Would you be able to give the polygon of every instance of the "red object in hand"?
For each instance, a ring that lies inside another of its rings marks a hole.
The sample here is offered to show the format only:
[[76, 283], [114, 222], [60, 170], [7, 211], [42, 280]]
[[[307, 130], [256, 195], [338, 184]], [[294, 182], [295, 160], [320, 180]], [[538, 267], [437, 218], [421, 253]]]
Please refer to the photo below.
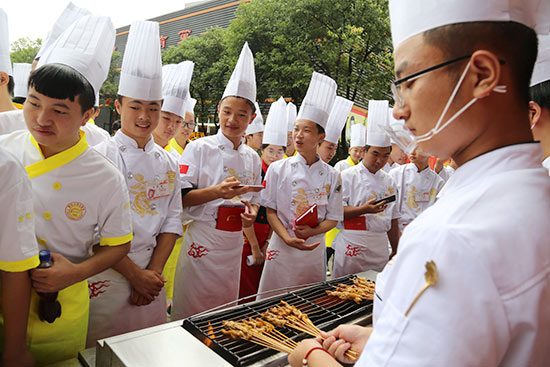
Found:
[[357, 217], [346, 219], [344, 221], [344, 229], [347, 230], [367, 230], [366, 220], [366, 216], [357, 216]]
[[311, 227], [315, 227], [319, 224], [318, 219], [317, 203], [312, 205], [306, 211], [295, 220], [295, 225], [298, 226], [303, 226], [303, 225]]

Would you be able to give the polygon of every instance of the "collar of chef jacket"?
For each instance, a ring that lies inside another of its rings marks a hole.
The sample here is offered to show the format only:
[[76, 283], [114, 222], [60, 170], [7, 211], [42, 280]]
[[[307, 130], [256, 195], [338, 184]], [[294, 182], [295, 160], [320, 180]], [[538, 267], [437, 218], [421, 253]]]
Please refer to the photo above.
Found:
[[[234, 146], [233, 142], [226, 137], [222, 132], [221, 127], [216, 134], [219, 146], [221, 150], [227, 150], [229, 151], [234, 150]], [[245, 152], [247, 146], [241, 142], [237, 149], [238, 152], [241, 153]]]
[[382, 174], [381, 172], [383, 172], [383, 167], [374, 174], [368, 170], [368, 168], [361, 162], [359, 163], [358, 163], [360, 171], [361, 172], [367, 175], [372, 176], [379, 179]]
[[75, 145], [59, 153], [44, 159], [40, 146], [31, 134], [29, 133], [31, 142], [36, 148], [43, 159], [25, 167], [30, 179], [49, 172], [66, 164], [78, 157], [81, 154], [88, 148], [85, 132], [80, 131], [80, 139]]
[[[116, 133], [114, 137], [116, 142], [121, 145], [125, 146], [126, 148], [139, 149], [136, 141], [122, 132], [122, 129], [119, 129]], [[152, 151], [154, 149], [155, 145], [153, 137], [151, 136], [144, 149], [145, 152], [148, 153]]]
[[321, 169], [324, 163], [321, 158], [319, 154], [316, 154], [317, 160], [318, 161], [314, 162], [311, 166], [308, 166], [306, 159], [300, 154], [299, 153], [290, 158], [294, 159], [294, 161], [299, 163], [311, 169]]

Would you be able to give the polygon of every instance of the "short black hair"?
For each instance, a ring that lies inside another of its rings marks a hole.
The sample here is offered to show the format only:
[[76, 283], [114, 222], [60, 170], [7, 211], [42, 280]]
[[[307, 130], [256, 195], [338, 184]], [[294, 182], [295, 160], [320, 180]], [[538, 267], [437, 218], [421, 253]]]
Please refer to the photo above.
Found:
[[13, 96], [14, 92], [14, 80], [12, 76], [9, 76], [9, 79], [7, 87], [8, 87], [8, 92], [10, 96]]
[[[365, 145], [365, 152], [369, 152], [368, 151], [371, 146], [372, 145]], [[390, 147], [390, 154], [393, 148], [390, 144], [389, 149]]]
[[529, 88], [529, 100], [534, 102], [538, 104], [542, 108], [546, 108], [550, 109], [550, 80], [545, 81], [533, 86]]
[[11, 100], [15, 103], [24, 104], [26, 100], [26, 97], [15, 97]]
[[325, 132], [325, 130], [320, 124], [316, 123], [317, 129], [319, 134], [324, 134]]
[[[275, 145], [273, 144], [262, 144], [261, 149], [262, 151], [266, 149], [269, 145]], [[284, 146], [282, 146], [284, 152], [286, 153], [286, 145]]]
[[246, 102], [251, 109], [253, 115], [256, 111], [256, 107], [253, 102], [246, 98], [238, 96], [230, 95], [229, 95], [222, 98], [219, 103], [221, 106], [222, 101], [229, 97], [233, 97], [237, 98], [242, 99]]
[[[521, 99], [527, 103], [530, 80], [537, 54], [538, 43], [537, 36], [534, 30], [522, 24], [515, 22], [497, 22], [471, 22], [448, 25], [429, 30], [423, 33], [423, 40], [440, 49], [447, 59], [451, 59], [469, 55], [479, 49], [484, 49], [492, 52], [504, 61], [505, 65], [510, 68], [514, 84], [508, 90], [516, 91]], [[455, 63], [448, 66], [449, 70], [455, 73], [457, 79], [464, 63]]]
[[71, 67], [63, 64], [52, 63], [42, 66], [31, 73], [28, 82], [28, 88], [33, 88], [38, 92], [51, 98], [58, 99], [68, 99], [73, 102], [77, 96], [83, 113], [92, 108], [95, 102], [95, 94], [93, 88], [89, 82], [85, 79], [83, 75]]

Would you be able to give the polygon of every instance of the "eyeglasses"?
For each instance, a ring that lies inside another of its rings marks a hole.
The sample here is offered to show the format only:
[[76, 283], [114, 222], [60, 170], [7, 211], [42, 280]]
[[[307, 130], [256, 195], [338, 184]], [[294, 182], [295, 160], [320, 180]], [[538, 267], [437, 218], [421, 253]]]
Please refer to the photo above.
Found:
[[452, 59], [428, 68], [418, 72], [412, 74], [404, 78], [395, 81], [391, 83], [391, 88], [393, 96], [394, 101], [396, 106], [404, 106], [404, 99], [401, 90], [400, 85], [405, 82], [415, 80], [428, 73], [451, 64], [471, 57], [473, 55], [466, 55], [456, 58]]
[[190, 129], [194, 129], [196, 125], [194, 122], [183, 122], [182, 125], [182, 127], [185, 127]]

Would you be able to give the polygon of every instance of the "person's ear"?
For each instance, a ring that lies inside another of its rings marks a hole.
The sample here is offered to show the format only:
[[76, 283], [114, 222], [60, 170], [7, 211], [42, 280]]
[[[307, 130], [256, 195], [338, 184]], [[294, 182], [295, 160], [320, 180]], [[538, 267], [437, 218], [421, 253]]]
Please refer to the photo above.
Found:
[[533, 101], [529, 101], [529, 114], [530, 124], [531, 130], [539, 121], [542, 113], [542, 109], [539, 104]]
[[248, 124], [250, 125], [254, 120], [256, 118], [257, 114], [255, 113], [254, 113], [251, 118]]
[[473, 97], [480, 99], [489, 96], [491, 93], [499, 84], [501, 72], [501, 65], [497, 56], [492, 52], [484, 50], [478, 50], [472, 54], [470, 61], [470, 70], [466, 78], [472, 82], [473, 86], [472, 93]]
[[325, 139], [326, 135], [325, 133], [321, 133], [319, 136], [318, 144], [320, 145]]
[[86, 124], [93, 115], [95, 111], [95, 110], [93, 107], [88, 110], [84, 112], [81, 123], [80, 125], [83, 126], [87, 125]]
[[115, 102], [115, 106], [116, 110], [119, 115], [121, 114], [121, 105], [118, 99], [116, 99]]
[[0, 72], [0, 86], [4, 86], [8, 84], [9, 82], [9, 75], [5, 72]]

